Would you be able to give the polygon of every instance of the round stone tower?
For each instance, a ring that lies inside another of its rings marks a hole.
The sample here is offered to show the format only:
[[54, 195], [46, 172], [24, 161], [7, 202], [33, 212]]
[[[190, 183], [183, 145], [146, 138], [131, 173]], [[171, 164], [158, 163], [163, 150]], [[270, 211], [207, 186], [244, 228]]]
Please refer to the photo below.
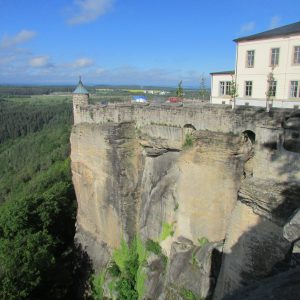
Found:
[[76, 88], [73, 92], [73, 110], [74, 120], [74, 124], [79, 123], [80, 123], [81, 118], [80, 117], [80, 107], [83, 106], [88, 105], [89, 103], [89, 94], [88, 90], [84, 87], [80, 76], [79, 81], [79, 82]]

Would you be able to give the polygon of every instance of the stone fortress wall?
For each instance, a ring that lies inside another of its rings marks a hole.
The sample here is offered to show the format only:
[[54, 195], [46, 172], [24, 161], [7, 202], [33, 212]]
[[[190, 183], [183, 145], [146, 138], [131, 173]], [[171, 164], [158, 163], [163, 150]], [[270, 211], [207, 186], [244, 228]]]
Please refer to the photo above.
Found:
[[75, 124], [80, 123], [88, 123], [101, 124], [111, 122], [117, 123], [128, 122], [135, 122], [137, 127], [141, 127], [147, 125], [162, 125], [174, 127], [183, 127], [188, 124], [194, 126], [196, 130], [207, 130], [216, 132], [231, 133], [237, 134], [245, 130], [255, 130], [255, 126], [264, 126], [281, 127], [282, 118], [285, 114], [289, 114], [290, 110], [281, 110], [276, 113], [268, 114], [263, 109], [253, 108], [242, 108], [233, 110], [229, 107], [214, 105], [206, 105], [190, 107], [162, 105], [158, 106], [131, 104], [113, 104], [108, 106], [94, 105], [81, 105], [74, 111], [75, 115]]

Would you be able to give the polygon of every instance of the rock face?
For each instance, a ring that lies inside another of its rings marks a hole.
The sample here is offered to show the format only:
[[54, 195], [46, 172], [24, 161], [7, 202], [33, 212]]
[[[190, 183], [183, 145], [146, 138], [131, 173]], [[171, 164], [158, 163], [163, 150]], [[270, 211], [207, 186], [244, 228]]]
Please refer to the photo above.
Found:
[[130, 239], [135, 234], [136, 228], [137, 201], [139, 190], [139, 166], [142, 162], [138, 152], [138, 144], [134, 136], [134, 126], [130, 123], [115, 125], [91, 125], [82, 124], [74, 127], [71, 135], [72, 153], [72, 166], [73, 180], [78, 201], [77, 226], [76, 239], [85, 247], [87, 247], [87, 252], [97, 266], [102, 266], [107, 262], [109, 250], [118, 246], [122, 238]]
[[[149, 124], [141, 112], [127, 107], [122, 114], [107, 108], [105, 120], [94, 122], [100, 112], [93, 108], [84, 107], [80, 114], [80, 123], [74, 125], [71, 136], [71, 154], [73, 178], [78, 204], [76, 241], [81, 244], [92, 260], [96, 269], [101, 269], [107, 264], [113, 251], [123, 238], [129, 242], [138, 233], [144, 242], [148, 239], [158, 241], [168, 259], [167, 270], [159, 257], [152, 256], [146, 265], [147, 280], [146, 299], [184, 299], [187, 291], [199, 297], [213, 297], [217, 300], [238, 295], [250, 286], [260, 287], [258, 282], [269, 276], [277, 277], [279, 287], [281, 278], [275, 274], [287, 269], [293, 243], [299, 239], [299, 222], [297, 214], [290, 220], [294, 212], [299, 208], [300, 174], [300, 153], [284, 149], [284, 136], [294, 136], [284, 131], [290, 128], [281, 126], [279, 112], [273, 119], [269, 116], [256, 124], [250, 122], [251, 112], [246, 113], [251, 129], [236, 133], [237, 129], [243, 127], [240, 112], [235, 116], [226, 111], [226, 117], [213, 120], [213, 108], [205, 118], [212, 130], [207, 130], [197, 121], [200, 125], [171, 125], [172, 112], [163, 113], [157, 118], [161, 122], [163, 115], [167, 117], [167, 124], [157, 123]], [[263, 113], [253, 111], [253, 120], [260, 119]], [[225, 119], [233, 123], [220, 129]], [[203, 238], [208, 242], [204, 245], [199, 244]], [[168, 228], [168, 233], [164, 234], [164, 228]], [[140, 113], [138, 122], [134, 119]], [[192, 141], [186, 141], [187, 135]], [[282, 277], [283, 282], [288, 279]]]
[[[226, 230], [231, 212], [235, 204], [240, 177], [242, 173], [242, 165], [240, 159], [234, 155], [238, 150], [240, 139], [234, 136], [223, 136], [215, 133], [197, 132], [194, 147], [180, 152], [169, 151], [155, 158], [146, 156], [143, 174], [139, 226], [139, 230], [144, 238], [158, 239], [161, 233], [163, 223], [172, 224], [174, 235], [161, 244], [169, 255], [171, 245], [180, 235], [196, 243], [201, 237], [209, 237], [209, 241], [218, 241], [224, 239]], [[215, 187], [212, 189], [211, 181], [215, 183]]]
[[241, 185], [238, 194], [238, 200], [232, 215], [227, 231], [223, 252], [222, 266], [213, 299], [222, 299], [226, 296], [234, 295], [237, 291], [241, 291], [248, 286], [259, 282], [264, 278], [278, 272], [291, 257], [292, 242], [284, 238], [283, 227], [293, 213], [300, 205], [299, 196], [299, 156], [294, 153], [285, 151], [276, 140], [276, 134], [269, 128], [258, 128], [259, 142], [256, 142], [254, 156], [252, 160], [252, 173], [246, 175], [241, 181]]
[[300, 269], [299, 267], [268, 278], [263, 280], [258, 283], [251, 285], [242, 291], [233, 293], [234, 295], [225, 297], [224, 300], [241, 300], [239, 299], [248, 300], [283, 300], [281, 299], [290, 300], [294, 300], [299, 299], [300, 291]]
[[[219, 134], [199, 132], [195, 140], [195, 146], [182, 152], [182, 140], [173, 140], [173, 133], [169, 139], [153, 136], [149, 138], [145, 147], [145, 140], [149, 132], [149, 127], [138, 136], [132, 123], [93, 125], [83, 123], [73, 127], [71, 138], [73, 179], [79, 204], [77, 221], [78, 233], [83, 230], [112, 249], [118, 245], [121, 237], [129, 239], [138, 231], [144, 239], [158, 239], [162, 231], [163, 223], [173, 224], [174, 236], [164, 243], [165, 249], [169, 254], [171, 243], [179, 236], [183, 236], [195, 242], [202, 237], [210, 237], [210, 241], [218, 241], [224, 239], [229, 218], [235, 204], [242, 168], [241, 160], [234, 155], [238, 151], [240, 144], [240, 138], [235, 136], [223, 136]], [[215, 188], [211, 190], [211, 182], [215, 182]]]
[[196, 246], [190, 241], [181, 237], [179, 237], [177, 241], [172, 244], [170, 259], [170, 263], [166, 277], [166, 284], [165, 297], [168, 299], [184, 299], [184, 291], [191, 291], [196, 297], [205, 298], [211, 296], [214, 288], [221, 264], [222, 250], [223, 242], [208, 243], [202, 246]]
[[229, 226], [226, 240], [223, 251], [223, 260], [214, 299], [222, 299], [225, 295], [230, 294], [237, 290], [241, 289], [245, 286], [270, 274], [277, 263], [285, 260], [290, 251], [291, 245], [283, 237], [282, 228], [265, 218], [254, 213], [250, 207], [240, 202], [238, 202], [232, 215], [231, 221]]

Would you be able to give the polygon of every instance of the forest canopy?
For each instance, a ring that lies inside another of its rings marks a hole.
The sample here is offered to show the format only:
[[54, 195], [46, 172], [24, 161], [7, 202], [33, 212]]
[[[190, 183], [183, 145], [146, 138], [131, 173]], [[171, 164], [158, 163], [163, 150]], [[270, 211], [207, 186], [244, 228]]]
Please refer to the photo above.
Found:
[[69, 155], [69, 138], [72, 121], [72, 107], [70, 97], [50, 97], [37, 96], [30, 98], [1, 98], [0, 103], [0, 207], [0, 299], [75, 299], [74, 290], [75, 271], [76, 267], [73, 240], [75, 232], [76, 201], [71, 179]]

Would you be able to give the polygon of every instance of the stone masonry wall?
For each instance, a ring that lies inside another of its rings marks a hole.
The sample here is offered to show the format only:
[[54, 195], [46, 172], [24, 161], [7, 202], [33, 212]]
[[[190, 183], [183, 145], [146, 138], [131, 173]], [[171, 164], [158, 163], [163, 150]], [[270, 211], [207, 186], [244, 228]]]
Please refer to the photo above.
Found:
[[281, 127], [282, 117], [291, 112], [287, 110], [283, 110], [272, 112], [272, 114], [265, 112], [264, 109], [250, 108], [238, 108], [232, 111], [230, 107], [207, 105], [191, 107], [151, 106], [123, 104], [124, 105], [109, 105], [105, 106], [95, 105], [82, 105], [76, 113], [76, 120], [75, 124], [80, 123], [94, 123], [99, 124], [113, 122], [119, 123], [122, 122], [134, 121], [137, 127], [142, 127], [146, 125], [160, 125], [182, 127], [187, 124], [191, 124], [198, 130], [207, 130], [216, 132], [231, 133], [239, 133], [245, 130], [250, 130], [255, 131], [256, 125], [264, 126]]

